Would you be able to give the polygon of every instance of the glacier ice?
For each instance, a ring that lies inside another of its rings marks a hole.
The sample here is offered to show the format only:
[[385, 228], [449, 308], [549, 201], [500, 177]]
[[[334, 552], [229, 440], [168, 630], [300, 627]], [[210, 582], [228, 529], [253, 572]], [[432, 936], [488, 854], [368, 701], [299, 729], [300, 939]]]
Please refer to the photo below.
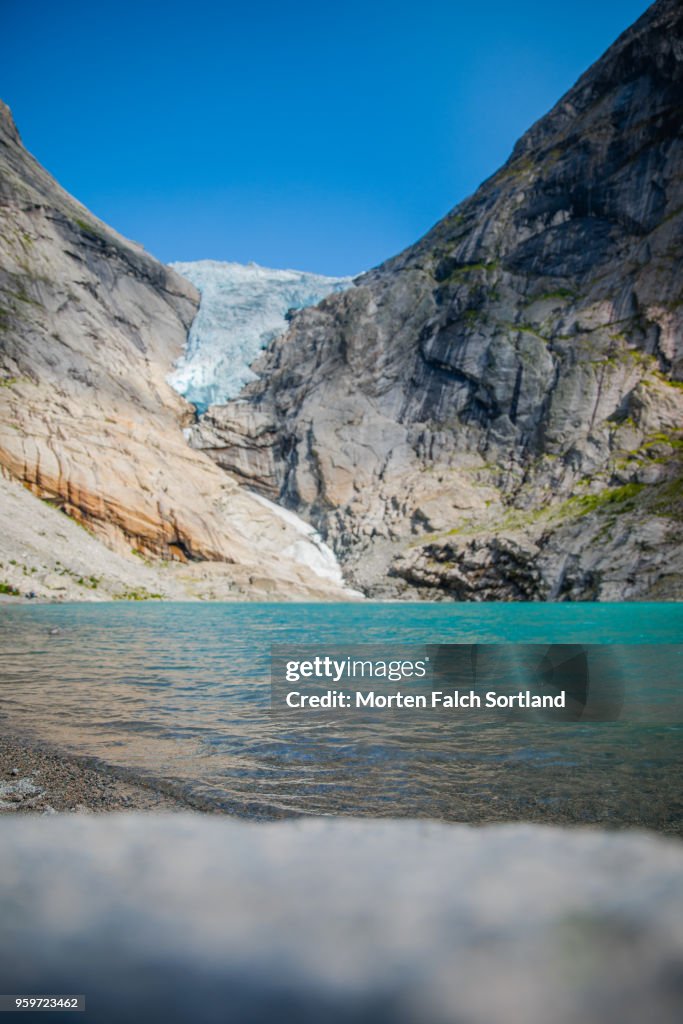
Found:
[[200, 308], [190, 330], [187, 347], [169, 378], [170, 384], [202, 413], [211, 404], [221, 404], [236, 396], [245, 384], [256, 377], [249, 366], [269, 342], [288, 327], [285, 315], [289, 309], [297, 309], [316, 304], [332, 292], [342, 290], [351, 284], [353, 278], [334, 278], [298, 271], [268, 269], [253, 263], [247, 265], [209, 260], [171, 263], [171, 267], [192, 282], [201, 294]]

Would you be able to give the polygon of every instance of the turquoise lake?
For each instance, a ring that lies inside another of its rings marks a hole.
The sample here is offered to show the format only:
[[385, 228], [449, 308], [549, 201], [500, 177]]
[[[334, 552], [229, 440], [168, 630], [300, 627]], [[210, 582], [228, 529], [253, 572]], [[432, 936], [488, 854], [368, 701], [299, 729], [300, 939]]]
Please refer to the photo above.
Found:
[[[471, 822], [513, 820], [640, 825], [671, 831], [681, 830], [683, 730], [678, 714], [653, 721], [577, 722], [467, 722], [462, 718], [370, 724], [361, 731], [317, 719], [294, 726], [269, 711], [271, 644], [341, 645], [375, 643], [387, 645], [535, 643], [539, 644], [680, 645], [683, 638], [683, 604], [219, 604], [128, 603], [0, 606], [0, 726], [6, 734], [22, 735], [160, 784], [198, 806], [261, 819], [303, 814], [412, 816]], [[661, 683], [654, 669], [632, 684], [655, 696]], [[665, 685], [682, 688], [678, 660]]]

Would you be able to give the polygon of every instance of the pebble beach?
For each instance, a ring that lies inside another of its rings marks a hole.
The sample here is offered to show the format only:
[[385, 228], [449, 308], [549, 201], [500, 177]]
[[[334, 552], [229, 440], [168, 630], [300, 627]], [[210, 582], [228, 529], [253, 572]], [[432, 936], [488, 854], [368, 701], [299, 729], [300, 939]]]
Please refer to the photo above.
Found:
[[190, 809], [189, 805], [177, 798], [139, 780], [133, 781], [120, 777], [112, 770], [82, 759], [41, 746], [34, 745], [24, 738], [0, 736], [0, 814], [38, 814], [49, 815], [62, 812], [86, 813], [131, 810], [145, 810], [168, 811]]

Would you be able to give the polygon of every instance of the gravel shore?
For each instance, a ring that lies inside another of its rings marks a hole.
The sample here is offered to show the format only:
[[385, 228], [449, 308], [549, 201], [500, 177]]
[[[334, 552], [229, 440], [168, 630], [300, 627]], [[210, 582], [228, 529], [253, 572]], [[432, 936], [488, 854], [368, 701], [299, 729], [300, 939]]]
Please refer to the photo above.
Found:
[[85, 813], [124, 810], [180, 811], [190, 809], [190, 805], [141, 781], [133, 782], [118, 776], [112, 771], [65, 753], [58, 753], [45, 747], [35, 745], [23, 738], [0, 736], [0, 814], [75, 812]]

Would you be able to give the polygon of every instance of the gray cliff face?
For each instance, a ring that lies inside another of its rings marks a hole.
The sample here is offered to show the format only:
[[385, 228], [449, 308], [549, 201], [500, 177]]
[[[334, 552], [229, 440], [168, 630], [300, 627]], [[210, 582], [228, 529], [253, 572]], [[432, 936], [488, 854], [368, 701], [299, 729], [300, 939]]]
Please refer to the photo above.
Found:
[[228, 406], [211, 408], [194, 432], [193, 443], [260, 492], [278, 498], [314, 523], [334, 545], [352, 578], [370, 593], [470, 599], [618, 599], [683, 597], [680, 464], [683, 403], [683, 10], [677, 0], [659, 0], [518, 143], [506, 165], [411, 248], [357, 280], [350, 290], [293, 315], [289, 332], [275, 341], [254, 368], [261, 377]]

